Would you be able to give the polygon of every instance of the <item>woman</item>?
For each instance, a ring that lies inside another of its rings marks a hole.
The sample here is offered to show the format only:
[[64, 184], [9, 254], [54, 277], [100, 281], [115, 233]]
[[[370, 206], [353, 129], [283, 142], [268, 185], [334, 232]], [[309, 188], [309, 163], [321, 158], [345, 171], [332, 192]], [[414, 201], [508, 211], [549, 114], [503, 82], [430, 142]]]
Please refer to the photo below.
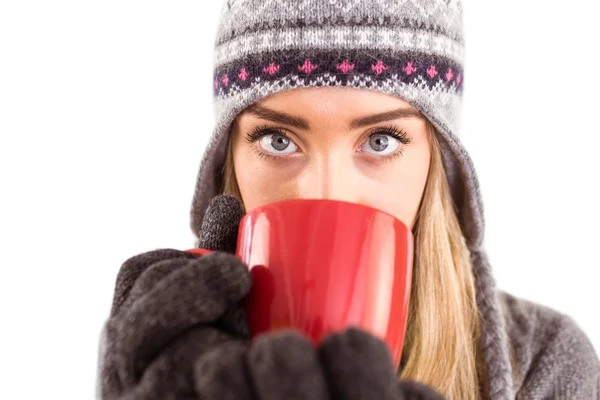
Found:
[[[450, 399], [600, 399], [600, 363], [587, 337], [568, 316], [497, 291], [483, 246], [484, 218], [477, 178], [471, 160], [456, 135], [463, 84], [462, 5], [458, 0], [358, 1], [293, 0], [283, 1], [237, 0], [225, 4], [217, 37], [214, 84], [217, 125], [202, 162], [192, 208], [192, 228], [199, 236], [199, 246], [231, 251], [232, 230], [241, 213], [215, 203], [207, 214], [210, 199], [224, 193], [240, 199], [246, 211], [271, 202], [295, 198], [328, 198], [366, 204], [389, 212], [411, 227], [415, 236], [415, 263], [407, 334], [399, 376], [401, 382], [419, 381]], [[390, 384], [394, 374], [380, 342], [363, 332], [351, 331], [334, 337], [315, 354], [297, 336], [274, 336], [252, 346], [234, 339], [243, 338], [243, 317], [236, 306], [251, 284], [236, 261], [222, 253], [201, 261], [174, 250], [159, 250], [132, 258], [125, 263], [118, 278], [113, 309], [106, 331], [107, 348], [102, 382], [105, 396], [159, 397], [183, 393], [191, 398], [268, 398], [270, 392], [278, 398], [358, 398], [395, 398], [418, 388]], [[183, 266], [194, 262], [199, 272], [191, 276]], [[203, 295], [218, 292], [228, 301]], [[181, 381], [176, 386], [156, 383]]]

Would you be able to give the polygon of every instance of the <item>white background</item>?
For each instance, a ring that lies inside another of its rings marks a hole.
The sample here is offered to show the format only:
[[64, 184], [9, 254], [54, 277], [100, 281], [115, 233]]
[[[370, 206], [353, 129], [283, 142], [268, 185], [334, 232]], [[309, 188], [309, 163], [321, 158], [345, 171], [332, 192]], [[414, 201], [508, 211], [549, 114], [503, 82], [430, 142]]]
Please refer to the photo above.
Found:
[[[188, 226], [188, 215], [197, 169], [205, 142], [212, 128], [212, 49], [220, 1], [43, 1], [5, 0], [0, 3], [0, 268], [0, 376], [0, 399], [41, 398], [84, 399], [94, 396], [98, 337], [109, 309], [115, 277], [121, 263], [132, 255], [160, 247], [189, 248], [194, 242]], [[572, 315], [596, 345], [600, 349], [598, 229], [600, 225], [598, 95], [600, 91], [598, 52], [599, 26], [594, 18], [596, 3], [582, 0], [562, 2], [507, 0], [498, 3], [467, 0], [465, 17], [468, 43], [462, 135], [479, 171], [487, 213], [487, 245], [500, 288]]]

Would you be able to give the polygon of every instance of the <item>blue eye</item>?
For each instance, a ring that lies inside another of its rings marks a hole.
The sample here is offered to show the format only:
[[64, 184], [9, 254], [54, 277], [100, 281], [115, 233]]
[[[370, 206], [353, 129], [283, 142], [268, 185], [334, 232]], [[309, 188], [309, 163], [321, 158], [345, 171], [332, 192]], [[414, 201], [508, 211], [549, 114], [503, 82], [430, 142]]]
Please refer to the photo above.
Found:
[[376, 155], [380, 155], [385, 156], [394, 153], [398, 148], [401, 144], [399, 140], [387, 134], [375, 134], [370, 136], [366, 142], [360, 148], [363, 152]]
[[375, 129], [377, 130], [370, 135], [363, 145], [358, 149], [362, 152], [379, 157], [382, 159], [391, 159], [402, 154], [402, 150], [401, 145], [407, 145], [413, 142], [413, 138], [404, 131], [399, 129], [392, 125], [388, 127]]
[[298, 146], [288, 137], [280, 133], [270, 133], [262, 136], [259, 140], [259, 144], [262, 149], [267, 152], [271, 154], [290, 154], [295, 152], [298, 150]]

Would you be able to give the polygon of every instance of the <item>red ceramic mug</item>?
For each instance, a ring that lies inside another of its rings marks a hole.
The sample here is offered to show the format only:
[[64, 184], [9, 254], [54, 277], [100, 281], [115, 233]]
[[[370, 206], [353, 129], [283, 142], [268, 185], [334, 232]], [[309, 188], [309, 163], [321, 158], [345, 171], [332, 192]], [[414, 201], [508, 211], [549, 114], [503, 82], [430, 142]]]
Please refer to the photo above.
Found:
[[[413, 237], [409, 228], [391, 215], [367, 206], [334, 200], [301, 199], [273, 203], [253, 210], [244, 216], [240, 223], [236, 254], [250, 269], [254, 284], [245, 301], [252, 336], [281, 329], [294, 328], [304, 333], [316, 344], [330, 333], [342, 330], [350, 326], [358, 326], [383, 339], [389, 347], [396, 367], [400, 361], [408, 311], [411, 284], [413, 253]], [[204, 249], [187, 250], [199, 256], [211, 252]]]

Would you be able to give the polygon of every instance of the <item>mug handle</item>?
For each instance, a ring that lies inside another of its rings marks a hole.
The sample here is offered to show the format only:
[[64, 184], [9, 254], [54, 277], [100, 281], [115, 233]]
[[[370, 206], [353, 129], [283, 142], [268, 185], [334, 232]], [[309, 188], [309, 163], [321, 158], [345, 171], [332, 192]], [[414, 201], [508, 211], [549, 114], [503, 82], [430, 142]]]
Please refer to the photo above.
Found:
[[213, 250], [201, 248], [195, 248], [184, 251], [190, 253], [198, 257], [209, 254], [214, 252]]

